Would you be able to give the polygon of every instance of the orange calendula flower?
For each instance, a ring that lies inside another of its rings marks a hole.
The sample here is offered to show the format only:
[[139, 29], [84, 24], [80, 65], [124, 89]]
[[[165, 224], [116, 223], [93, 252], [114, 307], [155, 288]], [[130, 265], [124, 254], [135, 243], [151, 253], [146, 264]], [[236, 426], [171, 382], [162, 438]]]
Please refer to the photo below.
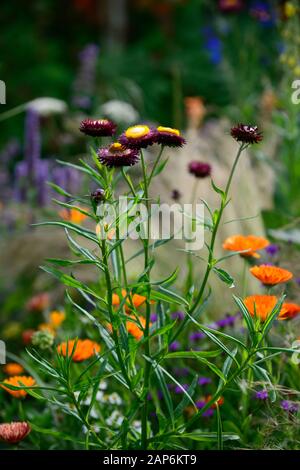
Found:
[[[253, 318], [256, 315], [261, 321], [265, 321], [274, 308], [278, 300], [276, 296], [266, 295], [256, 295], [252, 296], [244, 298], [244, 303]], [[287, 310], [284, 306], [282, 306], [278, 319], [284, 319], [285, 313], [286, 315]]]
[[[143, 329], [144, 329], [146, 325], [146, 321], [144, 317], [140, 316], [138, 318], [138, 322], [134, 316], [130, 316], [128, 317], [133, 319], [133, 321], [129, 319], [126, 323], [126, 328], [129, 334], [131, 334], [136, 340], [140, 340], [143, 336], [144, 334]], [[138, 323], [139, 322], [141, 326], [140, 327]]]
[[230, 251], [244, 251], [244, 253], [240, 253], [240, 256], [245, 257], [250, 257], [259, 258], [260, 256], [257, 251], [265, 248], [269, 245], [269, 241], [265, 238], [252, 235], [245, 236], [241, 235], [235, 235], [226, 239], [223, 245], [223, 249]]
[[22, 374], [24, 371], [24, 369], [20, 364], [16, 363], [7, 363], [7, 364], [3, 366], [3, 372], [10, 376], [14, 376]]
[[[4, 380], [3, 383], [9, 385], [11, 385], [17, 387], [21, 387], [22, 385], [26, 387], [31, 387], [35, 385], [36, 383], [32, 376], [21, 376], [17, 375]], [[15, 390], [9, 388], [2, 384], [1, 383], [1, 387], [7, 391], [10, 394], [16, 398], [22, 398], [26, 396], [27, 395], [27, 391], [23, 389]]]
[[[224, 403], [224, 397], [223, 396], [219, 397], [216, 401], [216, 402], [211, 405], [212, 408], [216, 408], [218, 406], [222, 406]], [[212, 396], [213, 395], [209, 395], [205, 397], [205, 401], [208, 402], [211, 400]]]
[[[71, 356], [74, 348], [75, 347], [74, 353], [71, 359], [75, 362], [80, 362], [89, 359], [97, 353], [99, 353], [101, 348], [99, 344], [89, 339], [83, 339], [85, 340], [78, 339], [77, 344], [75, 339], [64, 342], [57, 346], [57, 350], [59, 354], [63, 355], [64, 357]], [[76, 342], [76, 348], [75, 346]]]
[[300, 312], [300, 305], [299, 305], [295, 303], [283, 303], [283, 307], [286, 311], [287, 312], [280, 316], [279, 320], [291, 319], [298, 315]]
[[251, 274], [261, 281], [264, 285], [274, 285], [286, 282], [293, 278], [293, 274], [289, 271], [276, 266], [264, 265], [259, 266], [255, 266], [250, 269]]
[[83, 213], [76, 209], [73, 208], [69, 210], [67, 209], [63, 209], [60, 211], [59, 212], [60, 217], [66, 221], [67, 221], [71, 222], [75, 224], [79, 224], [88, 217], [84, 214]]
[[51, 311], [49, 317], [50, 317], [50, 321], [49, 322], [53, 328], [57, 328], [62, 324], [65, 319], [65, 313], [62, 311]]
[[[127, 296], [125, 306], [126, 311], [130, 311], [130, 302], [125, 289], [122, 289], [122, 297], [121, 301], [119, 295], [114, 293], [112, 297], [112, 305], [115, 306], [119, 306], [123, 299]], [[137, 294], [133, 294], [131, 297], [133, 306], [136, 308], [140, 307], [142, 305], [146, 302], [147, 298], [144, 296]], [[153, 301], [150, 302], [153, 303]]]

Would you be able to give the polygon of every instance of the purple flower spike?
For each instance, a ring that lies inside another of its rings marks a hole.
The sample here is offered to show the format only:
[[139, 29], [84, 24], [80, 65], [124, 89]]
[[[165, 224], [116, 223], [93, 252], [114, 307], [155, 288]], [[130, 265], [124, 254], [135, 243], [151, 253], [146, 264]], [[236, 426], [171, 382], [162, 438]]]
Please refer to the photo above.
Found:
[[198, 379], [198, 383], [200, 386], [204, 386], [210, 384], [212, 381], [212, 379], [208, 377], [201, 377]]
[[263, 400], [263, 401], [268, 399], [268, 391], [266, 390], [260, 390], [255, 393], [255, 398], [259, 400]]
[[189, 337], [190, 341], [197, 341], [197, 340], [205, 338], [205, 334], [201, 332], [193, 332], [195, 333], [191, 333]]
[[178, 341], [176, 341], [172, 342], [169, 346], [169, 351], [174, 352], [174, 351], [178, 351], [180, 349], [181, 345]]
[[273, 256], [277, 255], [280, 249], [278, 245], [276, 244], [272, 244], [268, 245], [265, 249], [266, 253], [271, 256]]
[[155, 323], [157, 320], [158, 319], [157, 314], [153, 313], [150, 315], [150, 321], [153, 323]]
[[180, 377], [184, 377], [189, 375], [189, 369], [187, 368], [183, 368], [178, 367], [174, 368], [174, 373], [175, 375]]
[[171, 313], [171, 316], [172, 320], [178, 320], [180, 321], [184, 319], [185, 317], [185, 316], [184, 312], [180, 311], [176, 311], [176, 312]]
[[289, 401], [290, 400], [283, 400], [281, 403], [281, 408], [286, 411], [292, 413], [297, 413], [299, 409], [299, 405], [297, 403]]
[[187, 391], [189, 387], [189, 385], [188, 384], [184, 384], [180, 386], [176, 386], [174, 390], [176, 394], [181, 394], [185, 392], [183, 390]]

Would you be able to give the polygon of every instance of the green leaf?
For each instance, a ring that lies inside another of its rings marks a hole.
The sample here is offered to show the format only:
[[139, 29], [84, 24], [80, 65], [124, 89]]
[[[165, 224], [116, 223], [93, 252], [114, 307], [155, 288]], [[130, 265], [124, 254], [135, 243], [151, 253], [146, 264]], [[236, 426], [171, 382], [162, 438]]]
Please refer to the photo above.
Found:
[[[178, 434], [176, 437], [184, 438], [198, 441], [203, 442], [218, 441], [218, 433], [211, 432], [207, 432], [195, 431], [191, 433], [186, 433]], [[223, 441], [234, 440], [238, 440], [241, 438], [237, 435], [232, 433], [224, 433], [222, 437]]]
[[[177, 406], [174, 412], [174, 415], [176, 419], [181, 417], [185, 408], [188, 406], [189, 402], [189, 399], [185, 394], [182, 399], [178, 405]], [[187, 391], [188, 395], [191, 397], [193, 397], [195, 390], [197, 386], [198, 380], [198, 376], [195, 376], [192, 382]]]
[[222, 198], [225, 196], [225, 192], [220, 188], [216, 186], [212, 179], [211, 178], [211, 183], [212, 187], [216, 193], [217, 193], [222, 196]]
[[276, 304], [272, 311], [268, 316], [266, 320], [263, 325], [262, 333], [261, 334], [261, 338], [260, 343], [267, 334], [280, 313], [282, 306], [286, 296], [287, 295], [283, 294]]
[[164, 356], [164, 359], [194, 359], [198, 357], [204, 358], [209, 357], [216, 357], [220, 355], [221, 354], [221, 350], [217, 350], [213, 351], [184, 351], [168, 353], [168, 354]]
[[244, 303], [242, 299], [234, 295], [233, 294], [233, 298], [235, 302], [240, 310], [242, 314], [248, 329], [248, 330], [253, 343], [254, 342], [256, 331], [255, 333], [254, 323], [252, 317]]
[[93, 241], [98, 245], [98, 240], [95, 233], [78, 225], [70, 223], [71, 222], [50, 221], [45, 221], [47, 222], [44, 222], [32, 224], [34, 226], [60, 226], [75, 232], [87, 239], [89, 239]]
[[255, 371], [259, 378], [267, 382], [269, 385], [271, 389], [270, 392], [270, 398], [272, 403], [274, 403], [276, 400], [276, 390], [272, 382], [269, 374], [266, 369], [265, 369], [261, 367], [256, 364], [250, 364], [250, 367]]
[[107, 305], [107, 302], [101, 297], [97, 295], [95, 291], [85, 285], [85, 284], [71, 276], [67, 274], [61, 272], [60, 270], [46, 266], [41, 266], [40, 268], [47, 273], [52, 275], [65, 285], [76, 289], [80, 289], [88, 293], [106, 305]]
[[47, 182], [48, 185], [55, 191], [59, 194], [68, 198], [73, 198], [73, 196], [65, 190], [59, 186], [55, 184], [52, 182]]
[[223, 269], [214, 267], [213, 270], [213, 272], [215, 272], [221, 281], [228, 285], [230, 289], [231, 288], [234, 288], [235, 286], [233, 277], [226, 271]]
[[222, 422], [220, 410], [220, 408], [217, 404], [216, 406], [217, 418], [217, 422], [218, 446], [218, 450], [223, 450], [223, 437]]
[[152, 290], [151, 293], [151, 300], [164, 301], [170, 303], [174, 303], [180, 305], [185, 305], [188, 307], [189, 305], [185, 298], [181, 297], [180, 295], [160, 286], [159, 285], [158, 291], [156, 290]]

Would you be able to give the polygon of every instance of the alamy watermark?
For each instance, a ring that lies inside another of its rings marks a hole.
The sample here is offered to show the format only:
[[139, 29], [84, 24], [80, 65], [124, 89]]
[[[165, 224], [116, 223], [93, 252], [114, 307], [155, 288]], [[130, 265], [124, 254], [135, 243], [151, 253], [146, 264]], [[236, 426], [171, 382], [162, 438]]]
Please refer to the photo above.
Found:
[[299, 104], [300, 104], [300, 79], [298, 79], [293, 81], [291, 86], [295, 91], [292, 93], [291, 98], [292, 103], [296, 105]]
[[6, 104], [6, 85], [4, 81], [0, 80], [0, 104]]
[[6, 364], [6, 345], [4, 341], [0, 340], [0, 365], [5, 364]]
[[[145, 203], [137, 203], [132, 199], [121, 196], [116, 203], [104, 203], [99, 205], [97, 209], [97, 214], [100, 219], [97, 229], [97, 236], [101, 239], [107, 238], [111, 239], [128, 239], [135, 240], [148, 238], [154, 240], [163, 240], [172, 239], [185, 241], [185, 249], [193, 251], [202, 249], [204, 245], [204, 228], [205, 224], [204, 209], [204, 204], [185, 204], [181, 205], [177, 203], [171, 204], [150, 204], [149, 209]], [[115, 228], [118, 226], [118, 234]]]

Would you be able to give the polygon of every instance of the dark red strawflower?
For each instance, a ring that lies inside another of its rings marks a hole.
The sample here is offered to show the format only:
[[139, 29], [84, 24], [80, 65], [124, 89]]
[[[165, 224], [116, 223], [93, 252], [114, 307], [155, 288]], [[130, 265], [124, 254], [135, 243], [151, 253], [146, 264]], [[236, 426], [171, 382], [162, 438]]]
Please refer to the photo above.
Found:
[[210, 176], [211, 172], [211, 166], [210, 164], [198, 161], [192, 161], [191, 163], [190, 161], [188, 168], [190, 173], [194, 175], [195, 177], [200, 178], [204, 178]]
[[105, 190], [101, 188], [99, 188], [97, 189], [91, 193], [91, 197], [93, 201], [97, 204], [105, 200]]
[[175, 199], [175, 201], [180, 199], [182, 195], [181, 196], [181, 192], [177, 189], [173, 189], [175, 190], [172, 190], [171, 196], [174, 201]]
[[118, 140], [120, 144], [127, 148], [136, 149], [146, 148], [156, 142], [158, 132], [154, 129], [149, 128], [147, 125], [140, 124], [142, 125], [137, 125], [130, 127], [120, 136]]
[[19, 442], [25, 438], [30, 432], [31, 430], [30, 425], [26, 422], [12, 422], [10, 423], [6, 423], [0, 424], [0, 440], [1, 440], [10, 444], [15, 444]]
[[157, 129], [156, 143], [166, 146], [173, 147], [182, 147], [186, 142], [184, 138], [180, 135], [180, 131], [169, 127], [159, 126]]
[[114, 167], [118, 167], [131, 166], [137, 163], [139, 159], [138, 149], [125, 148], [119, 143], [115, 143], [110, 146], [106, 148], [99, 149], [97, 153], [98, 153], [98, 158], [101, 163], [111, 168]]
[[246, 125], [241, 123], [231, 129], [231, 135], [236, 141], [250, 144], [259, 143], [263, 138], [262, 132], [259, 131], [257, 126]]
[[111, 136], [115, 133], [117, 126], [115, 123], [109, 120], [105, 119], [91, 120], [93, 119], [86, 119], [81, 122], [79, 130], [83, 133], [90, 136], [95, 137], [102, 137]]

